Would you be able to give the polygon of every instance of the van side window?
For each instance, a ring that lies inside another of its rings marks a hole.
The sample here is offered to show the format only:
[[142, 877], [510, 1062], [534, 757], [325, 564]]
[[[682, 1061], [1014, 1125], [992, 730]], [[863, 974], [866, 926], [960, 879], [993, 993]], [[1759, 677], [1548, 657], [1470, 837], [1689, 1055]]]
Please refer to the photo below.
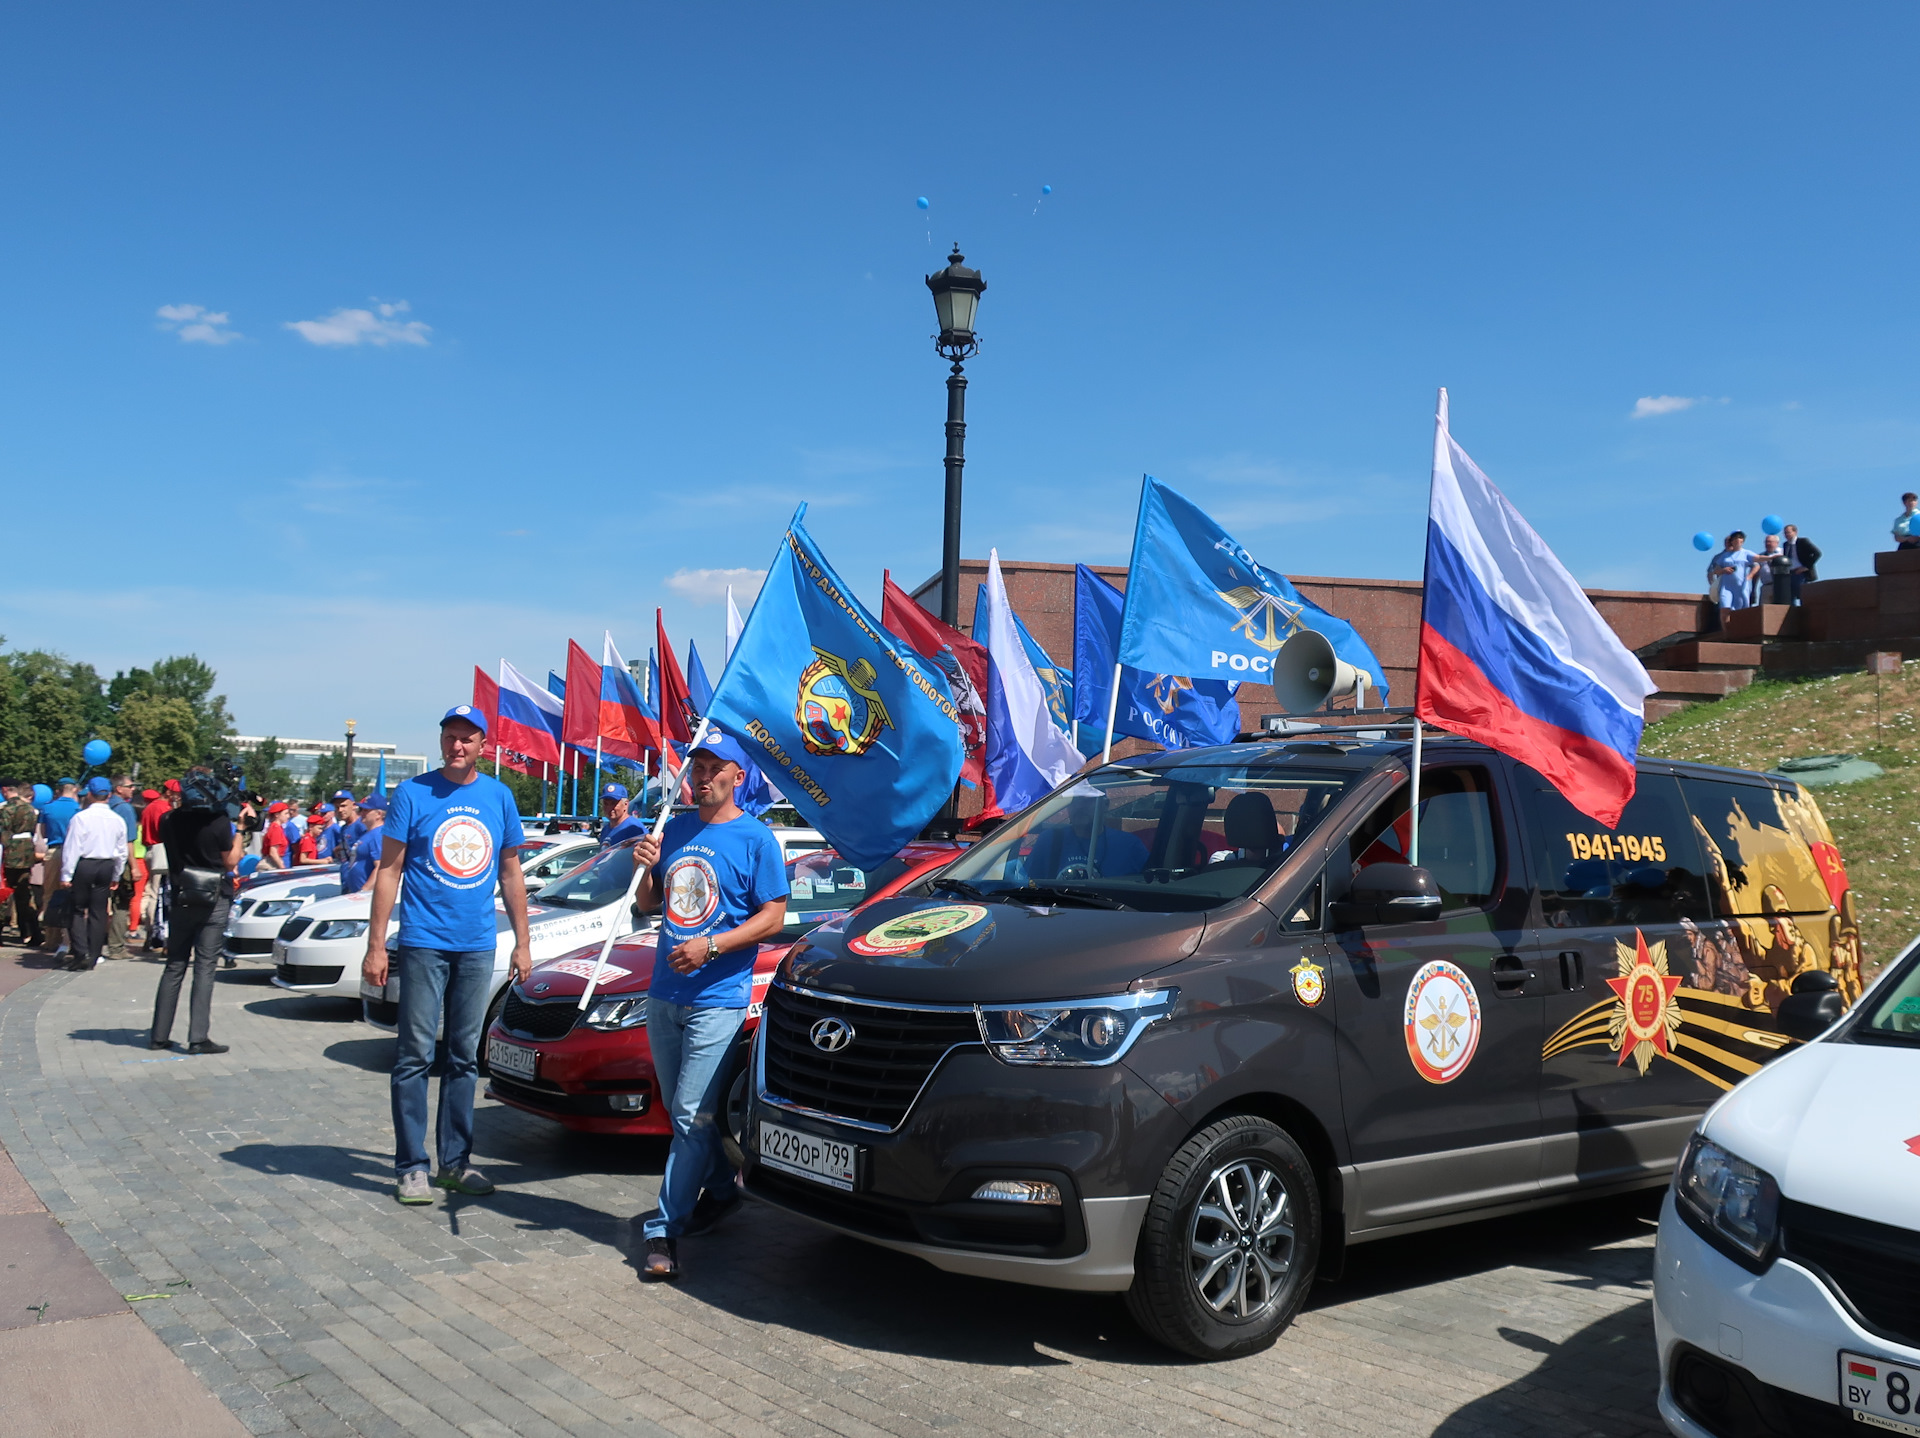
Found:
[[[1419, 858], [1440, 889], [1446, 911], [1489, 905], [1503, 888], [1502, 858], [1494, 816], [1490, 774], [1478, 766], [1425, 770], [1422, 782]], [[1380, 862], [1407, 863], [1407, 818], [1408, 786], [1402, 786], [1370, 814], [1350, 837], [1349, 850], [1355, 870]]]
[[1758, 917], [1779, 914], [1824, 914], [1834, 903], [1812, 852], [1824, 829], [1797, 791], [1767, 785], [1683, 776], [1679, 782], [1704, 840], [1716, 911], [1723, 916]]
[[1277, 931], [1286, 934], [1314, 932], [1321, 928], [1321, 904], [1323, 889], [1323, 879], [1317, 876], [1298, 897], [1283, 907]]
[[1697, 834], [1677, 781], [1668, 775], [1642, 773], [1617, 829], [1608, 830], [1573, 807], [1536, 772], [1519, 770], [1532, 822], [1532, 865], [1540, 896], [1543, 924], [1555, 928], [1620, 925], [1654, 926], [1709, 919], [1706, 870]]

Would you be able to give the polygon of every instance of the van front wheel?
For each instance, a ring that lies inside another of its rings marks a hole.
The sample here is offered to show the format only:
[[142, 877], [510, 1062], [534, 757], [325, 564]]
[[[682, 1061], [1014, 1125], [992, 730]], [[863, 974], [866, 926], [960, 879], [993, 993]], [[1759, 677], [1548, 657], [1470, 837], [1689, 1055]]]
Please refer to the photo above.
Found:
[[1269, 1347], [1294, 1318], [1311, 1289], [1320, 1246], [1319, 1188], [1310, 1162], [1288, 1134], [1265, 1119], [1244, 1115], [1224, 1119], [1195, 1134], [1170, 1159], [1150, 1200], [1137, 1245], [1134, 1282], [1125, 1297], [1132, 1317], [1151, 1338], [1194, 1357], [1210, 1360], [1239, 1357]]

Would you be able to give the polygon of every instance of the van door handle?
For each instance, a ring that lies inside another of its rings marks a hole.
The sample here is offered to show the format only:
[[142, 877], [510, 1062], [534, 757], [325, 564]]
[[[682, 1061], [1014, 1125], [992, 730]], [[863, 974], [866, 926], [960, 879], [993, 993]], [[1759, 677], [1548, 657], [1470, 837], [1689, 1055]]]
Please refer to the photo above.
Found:
[[1583, 955], [1577, 951], [1563, 951], [1558, 954], [1563, 989], [1569, 991], [1577, 991], [1585, 988]]
[[1526, 983], [1535, 977], [1535, 971], [1524, 966], [1523, 962], [1517, 955], [1505, 954], [1494, 959], [1490, 967], [1497, 995], [1505, 997], [1518, 996]]

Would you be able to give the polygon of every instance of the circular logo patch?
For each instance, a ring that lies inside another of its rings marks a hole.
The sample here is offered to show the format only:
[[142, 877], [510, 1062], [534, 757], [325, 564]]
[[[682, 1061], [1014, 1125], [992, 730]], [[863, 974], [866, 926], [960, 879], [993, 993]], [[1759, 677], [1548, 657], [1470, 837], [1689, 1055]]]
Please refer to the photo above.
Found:
[[675, 859], [666, 872], [666, 910], [669, 921], [682, 928], [699, 928], [716, 913], [719, 900], [719, 888], [714, 870], [703, 856], [684, 854]]
[[1471, 981], [1464, 971], [1447, 960], [1435, 960], [1418, 969], [1411, 982], [1404, 1009], [1405, 1036], [1410, 1059], [1422, 1078], [1434, 1084], [1449, 1082], [1465, 1071], [1475, 1052], [1481, 1028], [1481, 1017]]
[[466, 815], [455, 815], [443, 822], [435, 832], [432, 843], [432, 853], [437, 865], [451, 877], [463, 880], [473, 879], [487, 871], [493, 856], [493, 839], [486, 827], [476, 818]]
[[987, 907], [975, 903], [929, 908], [898, 916], [876, 926], [864, 935], [848, 940], [848, 948], [853, 952], [868, 956], [891, 956], [912, 952], [935, 940], [968, 928], [988, 916]]

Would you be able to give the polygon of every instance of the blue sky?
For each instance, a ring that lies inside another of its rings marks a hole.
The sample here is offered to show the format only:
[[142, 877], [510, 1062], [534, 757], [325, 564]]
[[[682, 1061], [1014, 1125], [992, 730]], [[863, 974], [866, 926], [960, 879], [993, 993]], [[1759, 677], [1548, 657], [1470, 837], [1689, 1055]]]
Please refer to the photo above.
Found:
[[364, 736], [421, 746], [478, 663], [559, 668], [567, 636], [644, 654], [658, 603], [672, 632], [718, 654], [722, 616], [707, 571], [764, 568], [794, 503], [855, 590], [876, 600], [882, 567], [917, 582], [938, 565], [944, 394], [923, 280], [956, 239], [989, 280], [970, 377], [966, 553], [1123, 563], [1143, 470], [1191, 494], [1272, 566], [1293, 573], [1418, 577], [1435, 386], [1450, 387], [1455, 434], [1587, 584], [1691, 590], [1702, 582], [1690, 534], [1798, 516], [1836, 575], [1865, 572], [1916, 469], [1914, 10], [1889, 6], [934, 6], [688, 7], [580, 5], [42, 7], [9, 15], [0, 101], [0, 259], [9, 341], [0, 348], [0, 462], [15, 553], [32, 557], [0, 599], [0, 635], [116, 667], [192, 650], [217, 665], [243, 732], [328, 733], [352, 715]]

